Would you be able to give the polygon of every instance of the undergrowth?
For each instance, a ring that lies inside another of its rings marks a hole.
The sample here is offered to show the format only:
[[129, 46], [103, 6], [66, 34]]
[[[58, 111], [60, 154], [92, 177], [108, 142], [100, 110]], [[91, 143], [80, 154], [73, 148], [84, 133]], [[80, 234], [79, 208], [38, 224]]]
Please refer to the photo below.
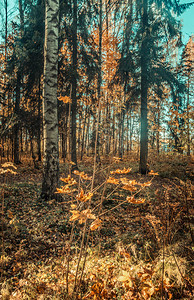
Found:
[[[2, 200], [1, 207], [1, 257], [0, 261], [1, 275], [1, 299], [111, 299], [192, 299], [191, 263], [192, 257], [192, 220], [191, 216], [192, 208], [191, 202], [193, 189], [190, 178], [173, 176], [170, 167], [167, 177], [154, 163], [154, 168], [159, 174], [153, 171], [143, 177], [136, 171], [136, 161], [121, 161], [117, 158], [103, 160], [102, 166], [96, 165], [92, 170], [90, 157], [85, 162], [87, 166], [81, 165], [81, 171], [71, 172], [71, 164], [63, 170], [65, 174], [61, 174], [61, 187], [56, 191], [64, 197], [60, 202], [55, 199], [48, 202], [40, 202], [38, 196], [40, 192], [40, 181], [35, 179], [34, 171], [27, 181], [20, 180], [24, 171], [16, 170], [14, 164], [3, 164], [0, 171], [4, 176], [1, 189]], [[180, 166], [181, 173], [185, 160]]]

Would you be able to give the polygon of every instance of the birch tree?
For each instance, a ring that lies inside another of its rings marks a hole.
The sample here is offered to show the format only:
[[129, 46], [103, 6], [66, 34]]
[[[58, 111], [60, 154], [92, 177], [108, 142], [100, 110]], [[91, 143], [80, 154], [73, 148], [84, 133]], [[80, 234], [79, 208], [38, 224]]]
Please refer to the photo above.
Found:
[[45, 34], [44, 57], [44, 72], [43, 95], [43, 125], [44, 151], [43, 170], [42, 197], [46, 200], [51, 199], [54, 195], [58, 183], [59, 167], [58, 140], [58, 127], [57, 104], [57, 86], [58, 64], [58, 34], [59, 12], [59, 0], [46, 0], [45, 15]]

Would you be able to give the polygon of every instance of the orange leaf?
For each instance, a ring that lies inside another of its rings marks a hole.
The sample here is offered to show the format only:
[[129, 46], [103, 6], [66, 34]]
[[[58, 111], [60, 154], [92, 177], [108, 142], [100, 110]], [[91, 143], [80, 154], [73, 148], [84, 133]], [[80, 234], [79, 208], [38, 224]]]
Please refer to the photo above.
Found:
[[75, 210], [71, 210], [73, 211], [69, 211], [73, 214], [72, 215], [69, 220], [70, 221], [75, 221], [79, 219], [80, 217], [80, 212]]
[[67, 103], [72, 103], [72, 101], [70, 97], [66, 96], [62, 96], [58, 97], [58, 100], [61, 101], [66, 104]]
[[160, 174], [156, 173], [152, 170], [147, 174], [149, 175], [151, 175], [156, 176]]
[[114, 174], [126, 174], [130, 172], [131, 170], [131, 168], [125, 169], [127, 168], [122, 169], [124, 170], [118, 169], [116, 171], [112, 171], [109, 173]]
[[136, 191], [137, 189], [135, 186], [126, 184], [127, 185], [122, 186], [122, 189], [132, 192]]
[[144, 203], [146, 199], [142, 198], [136, 199], [133, 197], [127, 197], [126, 200], [130, 203], [136, 204], [140, 204]]
[[80, 176], [82, 179], [87, 180], [91, 180], [92, 178], [93, 177], [89, 177], [86, 173], [85, 175], [84, 172], [79, 172], [77, 169], [76, 171], [75, 169], [74, 174]]
[[142, 183], [141, 186], [143, 187], [147, 187], [151, 185], [153, 183], [150, 181], [148, 182]]
[[57, 188], [57, 192], [55, 193], [64, 194], [68, 194], [72, 192], [73, 192], [69, 187], [67, 184], [66, 186], [64, 186], [61, 188]]
[[98, 217], [95, 221], [94, 220], [90, 226], [91, 231], [93, 231], [97, 229], [101, 226], [102, 222]]
[[76, 210], [69, 211], [73, 214], [72, 215], [69, 220], [70, 221], [74, 221], [79, 220], [80, 225], [81, 224], [85, 222], [86, 222], [87, 219], [94, 219], [96, 218], [95, 215], [91, 214], [91, 210], [89, 209], [85, 209], [87, 210], [84, 210], [80, 212]]
[[72, 185], [77, 184], [76, 180], [75, 180], [72, 178], [71, 177], [69, 174], [67, 178], [60, 178], [60, 180], [64, 182], [70, 184], [68, 185]]
[[83, 189], [81, 189], [81, 191], [76, 197], [76, 198], [78, 201], [85, 202], [91, 199], [93, 195], [93, 193], [90, 193], [90, 192], [86, 194], [85, 195]]
[[107, 179], [107, 183], [118, 184], [119, 184], [119, 180], [112, 177], [110, 177]]

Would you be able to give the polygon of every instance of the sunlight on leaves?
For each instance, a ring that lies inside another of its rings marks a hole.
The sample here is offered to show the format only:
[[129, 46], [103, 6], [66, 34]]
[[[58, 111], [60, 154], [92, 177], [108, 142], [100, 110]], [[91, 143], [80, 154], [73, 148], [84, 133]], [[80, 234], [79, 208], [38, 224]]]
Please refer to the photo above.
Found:
[[120, 162], [121, 158], [117, 157], [113, 157], [114, 162]]
[[136, 199], [133, 197], [127, 197], [126, 200], [130, 203], [137, 204], [141, 204], [145, 202], [147, 200], [143, 198]]
[[87, 219], [96, 219], [96, 216], [92, 214], [91, 213], [91, 209], [88, 209], [84, 210], [80, 212], [76, 210], [69, 211], [73, 214], [72, 215], [69, 220], [70, 221], [74, 221], [79, 220], [80, 225], [81, 224], [85, 222], [86, 222]]
[[119, 184], [119, 180], [112, 177], [110, 177], [107, 179], [107, 183], [115, 184], [118, 185]]
[[118, 277], [118, 281], [125, 282], [127, 281], [132, 288], [133, 285], [130, 274], [126, 271], [123, 271], [123, 275], [122, 275]]
[[69, 194], [75, 191], [76, 190], [71, 190], [67, 184], [66, 186], [64, 186], [61, 188], [57, 188], [57, 192], [55, 193], [64, 194]]
[[124, 170], [118, 169], [114, 171], [109, 172], [112, 174], [126, 174], [130, 172], [131, 170], [131, 168], [125, 169], [127, 168], [122, 169]]
[[136, 191], [138, 189], [133, 185], [127, 184], [123, 186], [122, 185], [122, 189], [132, 192]]
[[94, 194], [90, 192], [86, 194], [85, 195], [83, 190], [82, 187], [80, 192], [76, 197], [76, 198], [78, 201], [85, 202], [91, 199], [93, 195]]
[[149, 175], [156, 176], [160, 175], [152, 170], [147, 174]]
[[93, 231], [99, 228], [100, 226], [101, 228], [102, 223], [102, 219], [101, 221], [98, 217], [95, 221], [94, 220], [90, 226], [91, 231]]
[[147, 182], [140, 184], [142, 187], [147, 187], [151, 186], [152, 182], [150, 181], [148, 182]]
[[76, 170], [75, 169], [74, 174], [79, 176], [83, 179], [86, 180], [92, 180], [92, 177], [89, 176], [83, 172], [78, 172], [80, 171]]
[[17, 169], [17, 167], [11, 162], [5, 162], [4, 165], [3, 163], [1, 167], [6, 168], [10, 168], [11, 167], [15, 169]]
[[66, 183], [68, 183], [68, 185], [72, 185], [77, 184], [77, 181], [74, 179], [69, 175], [67, 176], [69, 177], [64, 178], [60, 178], [60, 180]]
[[61, 101], [66, 104], [68, 103], [72, 103], [72, 99], [70, 97], [66, 96], [62, 96], [58, 97], [58, 100]]
[[14, 175], [15, 175], [18, 173], [14, 171], [8, 168], [8, 169], [3, 170], [5, 169], [0, 169], [0, 174], [3, 174], [10, 173]]
[[73, 204], [71, 205], [71, 209], [76, 209], [77, 207], [77, 205]]

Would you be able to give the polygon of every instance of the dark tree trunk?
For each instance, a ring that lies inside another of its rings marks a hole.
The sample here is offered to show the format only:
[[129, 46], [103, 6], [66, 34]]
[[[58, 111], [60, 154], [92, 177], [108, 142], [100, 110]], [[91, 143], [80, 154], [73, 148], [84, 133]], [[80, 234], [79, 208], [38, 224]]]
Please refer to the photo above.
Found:
[[141, 121], [140, 142], [140, 164], [139, 168], [141, 174], [145, 174], [147, 173], [147, 169], [148, 147], [148, 122], [147, 115], [148, 107], [147, 109], [148, 91], [148, 67], [149, 63], [148, 62], [149, 58], [148, 35], [148, 14], [147, 9], [148, 11], [148, 5], [147, 0], [143, 0], [143, 6], [142, 27], [142, 35], [141, 56]]
[[31, 130], [30, 129], [29, 136], [30, 139], [31, 153], [34, 166], [34, 168], [36, 168], [37, 170], [38, 167], [36, 159], [35, 151], [34, 150], [33, 138], [33, 134]]
[[85, 144], [85, 130], [86, 126], [87, 114], [88, 114], [87, 110], [87, 106], [86, 105], [85, 115], [83, 127], [82, 137], [81, 144], [81, 159], [80, 157], [81, 161], [83, 159]]
[[89, 150], [90, 146], [89, 148], [90, 140], [89, 138], [90, 134], [90, 114], [88, 114], [87, 122], [86, 133], [85, 143], [85, 147], [87, 150], [87, 155], [89, 155]]
[[191, 154], [190, 139], [190, 118], [189, 114], [190, 96], [189, 98], [190, 94], [189, 95], [190, 91], [190, 74], [188, 74], [188, 78], [187, 87], [188, 88], [187, 95], [187, 155], [189, 158]]
[[40, 79], [40, 75], [39, 78], [39, 83], [38, 98], [38, 135], [37, 139], [38, 153], [38, 161], [41, 161], [41, 130], [42, 126], [41, 117], [41, 103], [42, 105], [41, 101], [42, 103], [41, 98], [41, 90]]
[[157, 127], [156, 142], [157, 150], [157, 154], [159, 157], [160, 149], [160, 131], [159, 133], [160, 127], [160, 103], [158, 98], [157, 105]]
[[[4, 0], [5, 14], [5, 64], [7, 61], [7, 46], [8, 30], [8, 4], [7, 0]], [[1, 151], [2, 157], [5, 157], [5, 151], [6, 137], [2, 137], [1, 143], [2, 145]], [[4, 103], [3, 102], [2, 109], [2, 124], [4, 128], [5, 120]], [[6, 86], [6, 76], [5, 74], [4, 83], [5, 88]], [[4, 100], [6, 104], [6, 94], [4, 91]], [[6, 67], [4, 64], [4, 68]], [[8, 109], [9, 111], [9, 107], [8, 105]]]
[[100, 133], [101, 112], [100, 109], [101, 105], [100, 100], [101, 102], [101, 94], [102, 76], [102, 0], [100, 0], [99, 6], [100, 4], [99, 11], [99, 33], [98, 58], [98, 68], [99, 66], [98, 75], [98, 83], [97, 87], [98, 103], [98, 119], [96, 123], [97, 123], [95, 127], [95, 134], [94, 136], [97, 143], [96, 148], [96, 160], [98, 164], [100, 161], [100, 156], [99, 152], [100, 140], [99, 131]]
[[73, 0], [73, 19], [72, 42], [73, 46], [72, 63], [73, 68], [72, 81], [72, 103], [71, 110], [72, 114], [71, 133], [71, 159], [74, 164], [75, 164], [74, 168], [77, 168], [77, 139], [76, 134], [77, 130], [76, 126], [77, 108], [77, 0]]
[[13, 132], [14, 136], [13, 135], [14, 145], [13, 153], [14, 157], [14, 162], [15, 164], [19, 164], [20, 163], [19, 154], [19, 117], [20, 99], [20, 93], [21, 77], [20, 73], [18, 70], [17, 76], [16, 91], [15, 108], [15, 115], [16, 119]]

